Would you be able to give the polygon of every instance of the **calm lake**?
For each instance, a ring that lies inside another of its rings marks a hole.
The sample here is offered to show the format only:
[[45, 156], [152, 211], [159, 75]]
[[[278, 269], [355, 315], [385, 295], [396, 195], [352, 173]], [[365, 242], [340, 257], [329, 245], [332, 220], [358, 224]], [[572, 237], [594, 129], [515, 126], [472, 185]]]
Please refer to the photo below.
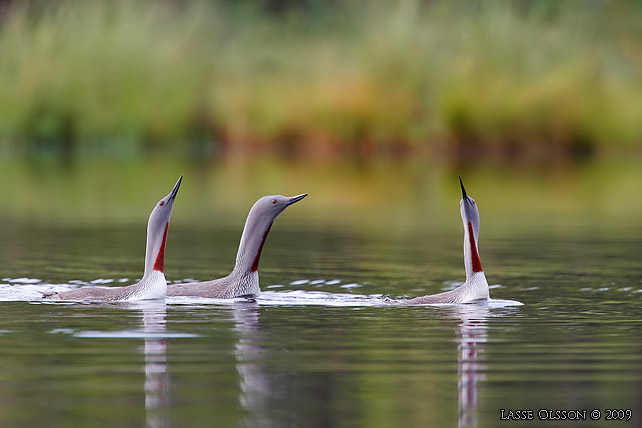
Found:
[[[556, 173], [542, 181], [541, 177], [467, 171], [466, 188], [479, 204], [481, 216], [480, 253], [493, 298], [523, 301], [523, 306], [481, 305], [402, 307], [387, 302], [455, 288], [464, 278], [457, 174], [447, 173], [416, 184], [420, 171], [400, 172], [399, 194], [387, 191], [396, 185], [379, 186], [381, 171], [362, 179], [353, 177], [341, 188], [342, 210], [320, 178], [292, 185], [301, 172], [269, 179], [252, 193], [239, 190], [226, 209], [219, 196], [214, 205], [200, 200], [198, 189], [208, 188], [209, 173], [188, 170], [176, 203], [168, 237], [165, 270], [168, 281], [205, 280], [225, 275], [231, 269], [246, 212], [268, 184], [287, 195], [310, 191], [310, 196], [277, 217], [264, 249], [260, 267], [262, 294], [258, 299], [225, 301], [193, 298], [170, 298], [163, 302], [120, 304], [43, 302], [38, 291], [95, 284], [115, 286], [131, 284], [142, 275], [147, 215], [155, 202], [172, 188], [179, 168], [160, 176], [152, 192], [136, 192], [137, 173], [128, 173], [129, 180], [102, 181], [87, 172], [55, 173], [37, 180], [36, 173], [20, 170], [25, 188], [9, 183], [9, 201], [37, 214], [21, 216], [10, 209], [0, 233], [0, 426], [5, 427], [369, 427], [634, 426], [642, 425], [642, 238], [638, 197], [638, 171], [616, 168]], [[101, 198], [94, 189], [105, 189], [104, 206], [109, 214], [118, 201], [138, 207], [109, 221], [101, 216]], [[56, 201], [74, 201], [74, 193], [90, 207], [62, 213]], [[242, 188], [251, 172], [227, 180]], [[71, 195], [60, 189], [73, 182]], [[127, 197], [116, 192], [127, 185]], [[615, 213], [612, 204], [625, 206]]]

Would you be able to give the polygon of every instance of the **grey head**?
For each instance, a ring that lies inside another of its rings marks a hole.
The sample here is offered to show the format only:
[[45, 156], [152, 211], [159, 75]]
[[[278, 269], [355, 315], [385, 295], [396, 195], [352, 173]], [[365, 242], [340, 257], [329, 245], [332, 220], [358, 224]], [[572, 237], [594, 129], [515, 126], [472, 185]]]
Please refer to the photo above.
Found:
[[309, 194], [305, 193], [300, 195], [289, 197], [278, 195], [265, 196], [258, 199], [249, 212], [241, 238], [236, 262], [235, 271], [240, 272], [257, 272], [259, 261], [262, 249], [272, 224], [277, 216], [289, 206], [305, 198]]
[[182, 181], [183, 175], [181, 175], [170, 193], [159, 201], [155, 206], [151, 213], [148, 221], [147, 234], [147, 240], [144, 277], [151, 273], [154, 270], [164, 272], [164, 255], [165, 245], [169, 223], [175, 199]]
[[480, 221], [478, 208], [476, 203], [474, 199], [468, 195], [464, 187], [461, 177], [459, 177], [460, 185], [461, 189], [462, 197], [460, 204], [461, 217], [465, 227], [470, 223], [474, 232], [475, 238], [477, 241], [479, 231]]
[[479, 234], [480, 221], [478, 208], [475, 200], [468, 195], [464, 187], [461, 177], [459, 177], [460, 185], [462, 194], [462, 198], [460, 202], [460, 210], [465, 233], [464, 242], [464, 256], [467, 275], [482, 271], [478, 250]]
[[289, 197], [278, 195], [264, 196], [258, 199], [251, 209], [249, 216], [254, 216], [268, 220], [271, 222], [283, 211], [289, 206], [305, 198], [309, 194], [305, 193], [297, 196]]

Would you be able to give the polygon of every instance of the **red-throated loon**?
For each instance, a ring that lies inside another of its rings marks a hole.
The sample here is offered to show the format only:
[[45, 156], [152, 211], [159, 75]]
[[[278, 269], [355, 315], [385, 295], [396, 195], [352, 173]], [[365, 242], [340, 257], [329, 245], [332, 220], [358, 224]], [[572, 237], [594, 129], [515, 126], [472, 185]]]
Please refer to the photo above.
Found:
[[167, 285], [164, 273], [164, 259], [165, 247], [169, 224], [174, 202], [182, 180], [182, 174], [170, 194], [160, 200], [152, 211], [148, 220], [145, 265], [144, 275], [138, 283], [123, 287], [83, 287], [70, 291], [62, 292], [44, 293], [43, 298], [66, 300], [119, 301], [154, 299], [165, 298]]
[[229, 298], [258, 295], [260, 291], [258, 269], [259, 261], [263, 246], [275, 218], [286, 208], [307, 196], [307, 193], [292, 197], [286, 197], [278, 195], [264, 196], [257, 201], [249, 212], [241, 238], [234, 268], [228, 276], [210, 281], [169, 285], [167, 289], [167, 296], [193, 296], [213, 298]]

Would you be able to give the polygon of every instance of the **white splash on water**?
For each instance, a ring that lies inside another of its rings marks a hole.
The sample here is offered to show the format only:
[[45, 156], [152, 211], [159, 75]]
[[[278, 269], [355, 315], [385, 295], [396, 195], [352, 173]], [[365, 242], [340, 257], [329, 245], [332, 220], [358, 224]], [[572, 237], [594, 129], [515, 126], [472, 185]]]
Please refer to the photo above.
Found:
[[72, 334], [74, 337], [81, 338], [110, 338], [133, 339], [156, 339], [179, 338], [186, 338], [201, 337], [197, 334], [187, 333], [157, 332], [150, 332], [139, 330], [102, 331], [94, 330], [88, 330], [84, 331], [79, 331]]
[[63, 287], [59, 287], [55, 285], [43, 283], [39, 282], [21, 283], [15, 283], [15, 282], [0, 284], [0, 301], [23, 301], [40, 300], [42, 297], [42, 293], [46, 291], [61, 291], [70, 289], [70, 285], [66, 285]]
[[[253, 299], [257, 304], [267, 306], [306, 306], [310, 305], [344, 307], [387, 306], [403, 303], [404, 299], [396, 300], [381, 294], [360, 294], [348, 292], [338, 293], [319, 291], [311, 291], [298, 289], [292, 290], [274, 290], [285, 286], [279, 284], [265, 286], [260, 295]], [[25, 278], [5, 279], [6, 283], [0, 283], [0, 301], [28, 301], [35, 304], [67, 304], [71, 303], [54, 300], [43, 300], [42, 295], [47, 292], [59, 292], [72, 290], [81, 286], [110, 283], [115, 281], [108, 279], [99, 279], [88, 282], [72, 280], [65, 284], [50, 284], [37, 279]], [[164, 300], [167, 304], [186, 305], [225, 305], [247, 300], [246, 298], [230, 299], [219, 299], [185, 296], [178, 297], [168, 297]], [[520, 306], [524, 303], [511, 300], [491, 299], [476, 304], [492, 307]], [[321, 284], [336, 284], [342, 282], [338, 280], [324, 281], [320, 282], [307, 280], [299, 280], [290, 282], [291, 286], [316, 283], [315, 287]], [[361, 283], [348, 283], [339, 287], [350, 291], [364, 286]]]
[[347, 293], [334, 293], [317, 291], [293, 290], [291, 291], [283, 291], [273, 292], [269, 291], [263, 292], [255, 299], [259, 305], [311, 305], [334, 306], [379, 306], [388, 305], [394, 301], [380, 294], [367, 295]]
[[511, 306], [522, 306], [525, 304], [519, 301], [518, 301], [502, 299], [492, 299], [492, 298], [480, 304], [484, 304], [492, 308], [499, 308]]
[[[379, 294], [371, 295], [366, 295], [343, 293], [335, 293], [316, 291], [294, 290], [286, 291], [263, 291], [259, 296], [250, 299], [261, 306], [330, 306], [339, 307], [384, 306], [394, 302], [393, 300]], [[240, 302], [247, 301], [247, 298], [222, 299], [186, 296], [173, 296], [165, 298], [168, 304], [185, 305], [234, 305]]]
[[340, 288], [347, 289], [357, 288], [361, 287], [361, 285], [356, 283], [348, 283], [350, 284], [345, 284], [340, 286]]
[[3, 278], [3, 281], [14, 284], [30, 284], [39, 283], [42, 281], [38, 279], [37, 279], [22, 277], [21, 278], [17, 278], [13, 279], [9, 278]]

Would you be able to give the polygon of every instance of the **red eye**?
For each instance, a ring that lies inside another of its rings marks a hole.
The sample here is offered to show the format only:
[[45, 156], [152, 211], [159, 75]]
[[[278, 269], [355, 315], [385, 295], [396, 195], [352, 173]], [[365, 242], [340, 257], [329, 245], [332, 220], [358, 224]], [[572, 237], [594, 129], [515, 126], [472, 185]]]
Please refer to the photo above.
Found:
[[276, 204], [277, 202], [277, 200], [276, 199], [272, 199], [272, 204]]
[[163, 206], [164, 205], [164, 201], [161, 201], [160, 204], [160, 206]]

